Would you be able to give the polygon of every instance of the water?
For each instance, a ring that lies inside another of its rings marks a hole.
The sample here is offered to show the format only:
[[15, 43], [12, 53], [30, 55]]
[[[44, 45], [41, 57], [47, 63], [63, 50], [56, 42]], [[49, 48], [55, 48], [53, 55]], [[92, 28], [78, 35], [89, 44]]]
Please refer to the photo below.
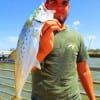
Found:
[[[100, 58], [89, 58], [88, 63], [90, 67], [100, 68]], [[96, 72], [97, 71], [92, 71], [92, 76], [94, 81], [96, 81], [100, 82], [100, 71]], [[95, 83], [94, 87], [95, 89], [95, 93], [99, 95], [100, 95], [100, 85], [96, 85]], [[98, 99], [99, 100], [100, 100], [100, 98]]]
[[[90, 67], [100, 68], [100, 58], [89, 58], [88, 63]], [[100, 72], [94, 72], [96, 71], [92, 72], [93, 79], [100, 82]]]
[[100, 68], [100, 58], [89, 58], [88, 63], [90, 67], [95, 67]]
[[[1, 91], [5, 91], [11, 94], [12, 95], [16, 94], [15, 93], [15, 83], [13, 79], [14, 77], [14, 71], [13, 73], [14, 68], [14, 64], [2, 63], [0, 63], [0, 96], [0, 100], [11, 100], [11, 97], [13, 97], [8, 94], [6, 94], [2, 92]], [[22, 96], [28, 98], [32, 97], [31, 96], [31, 85], [32, 84], [26, 83], [23, 90], [25, 91], [22, 92]], [[88, 62], [90, 67], [95, 67], [100, 68], [100, 58], [89, 58]], [[92, 71], [92, 76], [94, 80], [100, 82], [100, 72], [98, 72]], [[95, 89], [95, 93], [100, 95], [100, 85], [94, 85]], [[31, 75], [29, 75], [28, 80], [29, 81], [31, 82]], [[12, 79], [10, 80], [6, 78], [5, 79], [1, 77], [7, 77]], [[84, 99], [82, 100], [88, 100], [85, 96], [85, 99], [83, 96]], [[9, 69], [12, 71], [7, 71], [7, 69]], [[29, 92], [26, 90], [30, 90]], [[96, 100], [100, 100], [100, 98], [98, 99]], [[27, 99], [25, 100], [29, 100], [31, 99]], [[6, 86], [7, 85], [9, 86]]]

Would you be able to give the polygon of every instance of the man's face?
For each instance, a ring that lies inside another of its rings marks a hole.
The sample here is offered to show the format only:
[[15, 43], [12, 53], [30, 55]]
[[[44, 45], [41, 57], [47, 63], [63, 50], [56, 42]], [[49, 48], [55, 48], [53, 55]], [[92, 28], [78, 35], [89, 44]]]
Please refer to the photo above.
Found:
[[56, 11], [54, 15], [54, 18], [57, 19], [62, 25], [64, 23], [68, 15], [69, 11], [69, 4], [67, 0], [47, 0], [49, 1], [45, 3], [46, 8], [50, 10], [55, 10]]

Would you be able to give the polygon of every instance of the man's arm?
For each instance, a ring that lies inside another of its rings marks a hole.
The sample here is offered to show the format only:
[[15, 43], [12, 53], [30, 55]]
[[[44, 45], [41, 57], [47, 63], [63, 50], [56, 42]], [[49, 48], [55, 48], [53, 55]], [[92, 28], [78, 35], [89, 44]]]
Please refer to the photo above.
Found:
[[96, 100], [94, 92], [93, 83], [93, 82], [90, 70], [88, 64], [84, 61], [85, 62], [81, 62], [77, 64], [77, 69], [78, 73], [81, 83], [87, 94], [89, 98], [89, 100]]
[[[48, 54], [52, 51], [53, 47], [54, 36], [53, 31], [56, 31], [54, 30], [59, 31], [61, 30], [61, 26], [59, 22], [55, 19], [51, 20], [50, 20], [46, 22], [45, 23], [42, 29], [42, 36], [40, 36], [40, 40], [39, 49], [37, 54], [37, 58], [40, 63], [41, 63]], [[37, 68], [35, 67], [33, 67], [32, 70], [33, 71], [37, 70]]]

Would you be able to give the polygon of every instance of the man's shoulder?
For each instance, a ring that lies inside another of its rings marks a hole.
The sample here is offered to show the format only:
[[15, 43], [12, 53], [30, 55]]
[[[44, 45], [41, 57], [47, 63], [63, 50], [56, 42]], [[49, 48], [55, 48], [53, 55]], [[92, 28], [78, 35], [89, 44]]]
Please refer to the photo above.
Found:
[[67, 33], [67, 37], [68, 35], [72, 37], [72, 38], [76, 38], [78, 40], [83, 40], [83, 37], [81, 33], [73, 29], [71, 29], [67, 27], [66, 26], [65, 31]]
[[67, 27], [65, 29], [66, 32], [75, 36], [83, 37], [81, 36], [83, 35], [79, 32], [73, 29], [71, 29]]
[[81, 35], [80, 32], [77, 31], [73, 29], [67, 28], [66, 29], [67, 31], [74, 34]]

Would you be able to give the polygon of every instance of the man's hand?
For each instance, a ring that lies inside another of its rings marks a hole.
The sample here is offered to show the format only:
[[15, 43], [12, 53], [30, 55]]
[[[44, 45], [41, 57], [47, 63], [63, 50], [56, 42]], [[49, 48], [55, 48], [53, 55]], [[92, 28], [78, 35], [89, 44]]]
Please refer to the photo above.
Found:
[[[52, 51], [53, 47], [54, 36], [53, 31], [60, 31], [61, 29], [61, 24], [57, 21], [59, 20], [54, 19], [52, 20], [50, 20], [46, 21], [42, 29], [42, 36], [41, 34], [40, 39], [39, 50], [37, 56], [38, 61], [41, 63], [46, 56]], [[34, 67], [33, 66], [32, 71], [35, 71], [37, 69]]]
[[61, 29], [61, 24], [57, 21], [59, 20], [53, 19], [55, 20], [50, 20], [46, 22], [45, 23], [42, 29], [42, 36], [40, 38], [40, 50], [45, 53], [46, 56], [51, 50], [52, 52], [53, 46], [54, 36], [53, 32], [56, 31], [60, 31]]
[[60, 31], [61, 29], [61, 25], [58, 20], [54, 19], [52, 20], [50, 20], [46, 21], [42, 29], [42, 33], [44, 34], [45, 33], [52, 33], [54, 31]]

